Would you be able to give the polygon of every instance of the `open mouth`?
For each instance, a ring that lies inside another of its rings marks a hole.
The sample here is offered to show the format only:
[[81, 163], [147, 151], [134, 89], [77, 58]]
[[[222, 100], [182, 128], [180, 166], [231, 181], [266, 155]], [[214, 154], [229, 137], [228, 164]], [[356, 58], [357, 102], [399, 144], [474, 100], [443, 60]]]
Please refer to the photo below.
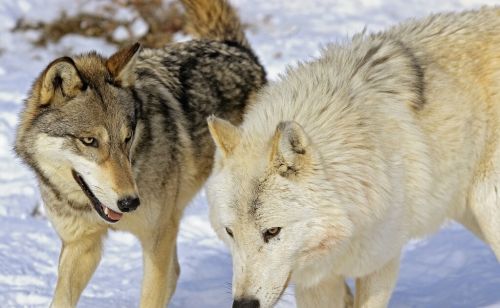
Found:
[[90, 200], [95, 210], [99, 215], [102, 218], [106, 221], [111, 223], [115, 223], [119, 221], [124, 214], [116, 212], [102, 204], [99, 200], [93, 193], [80, 174], [74, 170], [72, 170], [72, 174], [75, 180], [79, 185], [85, 194]]

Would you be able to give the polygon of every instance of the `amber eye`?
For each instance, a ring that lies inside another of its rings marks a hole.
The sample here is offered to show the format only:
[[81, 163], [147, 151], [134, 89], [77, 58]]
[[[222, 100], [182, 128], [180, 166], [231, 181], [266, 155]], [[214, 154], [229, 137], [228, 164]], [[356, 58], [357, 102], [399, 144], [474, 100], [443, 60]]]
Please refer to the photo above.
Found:
[[98, 143], [96, 138], [90, 137], [83, 137], [79, 139], [83, 144], [87, 146], [98, 147]]
[[126, 142], [124, 143], [129, 143], [131, 141], [133, 133], [131, 132], [129, 132], [127, 136], [124, 141]]
[[266, 243], [271, 239], [278, 235], [280, 233], [281, 229], [281, 227], [274, 227], [266, 230], [263, 234], [264, 240]]
[[230, 237], [233, 237], [233, 233], [232, 230], [226, 227], [225, 229], [227, 233]]

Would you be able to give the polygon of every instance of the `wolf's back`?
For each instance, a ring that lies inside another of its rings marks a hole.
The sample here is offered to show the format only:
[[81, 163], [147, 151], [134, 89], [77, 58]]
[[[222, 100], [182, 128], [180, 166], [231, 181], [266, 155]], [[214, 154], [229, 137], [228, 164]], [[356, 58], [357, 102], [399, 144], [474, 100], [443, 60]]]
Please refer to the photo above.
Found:
[[227, 0], [180, 0], [186, 11], [188, 31], [197, 38], [220, 41], [233, 41], [238, 43], [245, 47], [250, 49], [250, 46], [246, 38], [237, 13]]

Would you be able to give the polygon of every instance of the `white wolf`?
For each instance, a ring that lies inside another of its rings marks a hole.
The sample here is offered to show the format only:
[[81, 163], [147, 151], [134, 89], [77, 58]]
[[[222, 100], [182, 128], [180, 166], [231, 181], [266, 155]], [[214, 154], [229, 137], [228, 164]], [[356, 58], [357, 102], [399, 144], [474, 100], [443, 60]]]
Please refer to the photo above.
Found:
[[435, 232], [448, 217], [460, 222], [491, 246], [496, 255], [500, 259], [500, 200], [497, 187], [500, 179], [500, 8], [484, 8], [458, 14], [435, 15], [423, 20], [408, 22], [382, 33], [355, 36], [350, 43], [331, 45], [318, 59], [289, 70], [280, 80], [264, 89], [245, 116], [241, 127], [236, 127], [216, 117], [209, 118], [210, 131], [218, 147], [214, 169], [207, 188], [213, 227], [230, 248], [233, 258], [233, 285], [234, 307], [272, 307], [290, 281], [296, 283], [296, 296], [299, 307], [336, 307], [345, 305], [348, 292], [343, 281], [347, 277], [356, 278], [355, 307], [383, 307], [387, 305], [397, 278], [401, 250], [408, 240]]

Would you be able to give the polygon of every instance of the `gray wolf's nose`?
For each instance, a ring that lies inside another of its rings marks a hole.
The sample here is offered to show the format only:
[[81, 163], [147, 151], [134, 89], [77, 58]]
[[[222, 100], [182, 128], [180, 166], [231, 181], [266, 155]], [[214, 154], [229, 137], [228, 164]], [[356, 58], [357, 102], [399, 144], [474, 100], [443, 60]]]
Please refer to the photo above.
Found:
[[129, 212], [135, 210], [140, 204], [140, 199], [137, 197], [128, 197], [118, 200], [117, 204], [120, 211], [125, 212]]
[[259, 308], [260, 306], [260, 304], [258, 300], [257, 299], [249, 298], [242, 298], [234, 300], [232, 307], [235, 308]]

